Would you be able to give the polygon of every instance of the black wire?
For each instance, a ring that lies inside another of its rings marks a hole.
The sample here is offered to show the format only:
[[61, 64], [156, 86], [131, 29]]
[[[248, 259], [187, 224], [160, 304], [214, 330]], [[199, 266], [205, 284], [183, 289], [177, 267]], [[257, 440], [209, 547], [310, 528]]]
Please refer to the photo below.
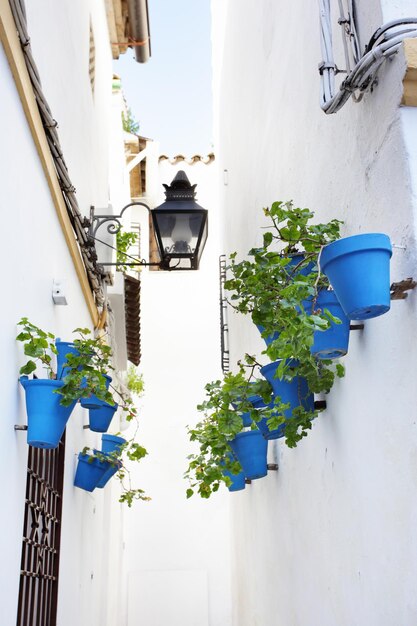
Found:
[[417, 18], [404, 18], [400, 20], [396, 20], [386, 25], [382, 26], [374, 32], [365, 48], [365, 54], [371, 50], [375, 45], [378, 39], [385, 33], [392, 28], [395, 28], [402, 25], [409, 24], [417, 24]]

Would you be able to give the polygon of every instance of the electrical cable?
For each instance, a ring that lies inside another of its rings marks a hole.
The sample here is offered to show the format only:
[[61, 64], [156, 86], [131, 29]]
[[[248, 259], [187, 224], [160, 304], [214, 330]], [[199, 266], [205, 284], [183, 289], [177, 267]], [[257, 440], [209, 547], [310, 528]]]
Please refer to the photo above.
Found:
[[[354, 0], [339, 0], [339, 23], [342, 27], [343, 33], [343, 43], [347, 76], [341, 83], [336, 92], [335, 83], [335, 76], [342, 71], [335, 65], [333, 54], [330, 0], [319, 0], [320, 28], [321, 47], [323, 60], [319, 67], [321, 82], [320, 106], [326, 114], [333, 114], [340, 110], [352, 95], [355, 102], [360, 102], [366, 92], [371, 91], [376, 84], [377, 75], [384, 62], [397, 53], [405, 39], [417, 37], [417, 17], [404, 18], [386, 23], [375, 31], [364, 50], [364, 54], [360, 56], [360, 45], [356, 23], [356, 14]], [[415, 28], [399, 28], [405, 25], [415, 25]], [[347, 2], [347, 9], [345, 14], [343, 1]]]

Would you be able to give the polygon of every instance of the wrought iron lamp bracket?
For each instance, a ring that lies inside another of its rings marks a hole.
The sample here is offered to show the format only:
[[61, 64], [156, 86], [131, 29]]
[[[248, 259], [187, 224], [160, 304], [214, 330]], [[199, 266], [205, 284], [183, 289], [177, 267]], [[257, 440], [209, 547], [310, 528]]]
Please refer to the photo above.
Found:
[[122, 219], [125, 212], [131, 206], [144, 206], [150, 214], [151, 210], [150, 207], [143, 202], [135, 201], [124, 206], [119, 215], [111, 214], [100, 214], [96, 215], [94, 206], [90, 206], [90, 215], [88, 235], [95, 239], [98, 230], [105, 224], [108, 223], [107, 228], [107, 232], [114, 235], [118, 233], [122, 227], [121, 219]]

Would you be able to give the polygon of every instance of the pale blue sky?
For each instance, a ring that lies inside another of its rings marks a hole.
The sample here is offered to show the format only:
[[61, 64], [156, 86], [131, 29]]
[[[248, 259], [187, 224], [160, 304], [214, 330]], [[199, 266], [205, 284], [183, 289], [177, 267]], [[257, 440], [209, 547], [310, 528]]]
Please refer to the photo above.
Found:
[[130, 50], [114, 63], [114, 71], [121, 76], [123, 89], [128, 105], [140, 125], [139, 133], [160, 142], [161, 151], [171, 156], [181, 152], [189, 156], [196, 153], [206, 154], [211, 150], [212, 136], [211, 84], [210, 0], [148, 0], [150, 19], [151, 47], [152, 55], [146, 64], [138, 64], [133, 60], [134, 52]]

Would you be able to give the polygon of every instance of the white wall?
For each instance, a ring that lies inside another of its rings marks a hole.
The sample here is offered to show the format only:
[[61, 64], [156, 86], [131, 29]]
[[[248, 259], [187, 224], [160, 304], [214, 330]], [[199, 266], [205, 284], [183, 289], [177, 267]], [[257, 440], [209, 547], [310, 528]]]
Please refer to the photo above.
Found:
[[140, 440], [149, 451], [149, 456], [139, 465], [134, 479], [152, 498], [152, 502], [136, 504], [134, 510], [126, 512], [126, 561], [129, 579], [126, 585], [128, 592], [127, 626], [171, 624], [181, 626], [227, 626], [231, 623], [230, 578], [229, 494], [224, 489], [207, 501], [202, 501], [198, 495], [187, 501], [185, 493], [187, 485], [183, 475], [188, 464], [186, 458], [194, 449], [188, 439], [185, 426], [196, 423], [200, 419], [195, 407], [204, 397], [204, 384], [220, 376], [219, 298], [218, 285], [218, 202], [216, 190], [216, 164], [206, 165], [200, 163], [190, 166], [182, 162], [175, 166], [160, 163], [159, 177], [148, 177], [156, 182], [147, 193], [159, 205], [164, 199], [162, 183], [170, 183], [179, 169], [184, 169], [192, 184], [197, 183], [197, 202], [209, 210], [209, 234], [199, 271], [179, 272], [143, 271], [141, 303], [142, 369], [145, 381], [145, 395], [140, 406]]
[[[47, 184], [3, 49], [0, 45], [0, 73], [2, 77], [2, 93], [0, 105], [0, 209], [2, 217], [2, 304], [0, 312], [1, 382], [4, 409], [1, 421], [4, 512], [0, 537], [0, 549], [4, 565], [0, 573], [2, 608], [1, 624], [14, 624], [16, 619], [22, 540], [27, 458], [26, 432], [14, 432], [14, 424], [26, 424], [23, 389], [17, 384], [18, 372], [25, 359], [15, 340], [18, 320], [25, 315], [37, 325], [68, 341], [75, 326], [91, 326], [91, 321], [51, 198]], [[108, 202], [108, 145], [111, 99], [111, 63], [103, 3], [97, 2], [27, 2], [29, 33], [46, 95], [59, 126], [64, 152], [82, 209], [87, 213], [91, 203]], [[77, 453], [86, 445], [99, 447], [100, 436], [82, 429], [88, 421], [87, 412], [77, 406], [70, 420], [67, 430], [58, 609], [58, 626], [93, 624], [114, 625], [120, 610], [118, 597], [121, 562], [121, 507], [118, 503], [117, 488], [91, 495], [73, 487]], [[88, 74], [88, 34], [90, 15], [96, 34], [97, 59], [96, 100], [92, 98]], [[54, 277], [65, 281], [68, 306], [55, 306], [52, 301], [52, 285]]]
[[[364, 333], [352, 333], [349, 353], [345, 359], [346, 377], [336, 384], [327, 399], [329, 408], [316, 420], [311, 434], [292, 451], [280, 441], [269, 443], [269, 455], [279, 459], [279, 470], [233, 498], [233, 602], [235, 626], [353, 626], [412, 626], [417, 620], [415, 585], [417, 573], [417, 546], [414, 530], [417, 519], [416, 492], [416, 387], [414, 383], [417, 355], [415, 340], [417, 295], [412, 292], [406, 301], [394, 302], [388, 315], [367, 322]], [[221, 206], [224, 223], [224, 252], [238, 251], [241, 256], [261, 242], [262, 208], [277, 200], [293, 199], [298, 206], [307, 206], [316, 211], [317, 220], [344, 219], [343, 235], [376, 231], [388, 232], [394, 243], [407, 246], [406, 251], [395, 249], [392, 261], [392, 281], [415, 275], [416, 154], [415, 141], [417, 110], [399, 108], [404, 61], [400, 54], [382, 69], [378, 87], [358, 105], [351, 101], [335, 116], [326, 116], [320, 111], [318, 64], [321, 60], [317, 3], [243, 0], [239, 2], [213, 0], [214, 81], [215, 113], [219, 170], [228, 169], [228, 186], [221, 185]], [[261, 353], [263, 343], [249, 320], [230, 314], [232, 364], [246, 352]], [[358, 4], [362, 44], [383, 21], [401, 15], [400, 2], [384, 2], [384, 16], [377, 0]], [[341, 50], [338, 32], [334, 35], [336, 50]]]

